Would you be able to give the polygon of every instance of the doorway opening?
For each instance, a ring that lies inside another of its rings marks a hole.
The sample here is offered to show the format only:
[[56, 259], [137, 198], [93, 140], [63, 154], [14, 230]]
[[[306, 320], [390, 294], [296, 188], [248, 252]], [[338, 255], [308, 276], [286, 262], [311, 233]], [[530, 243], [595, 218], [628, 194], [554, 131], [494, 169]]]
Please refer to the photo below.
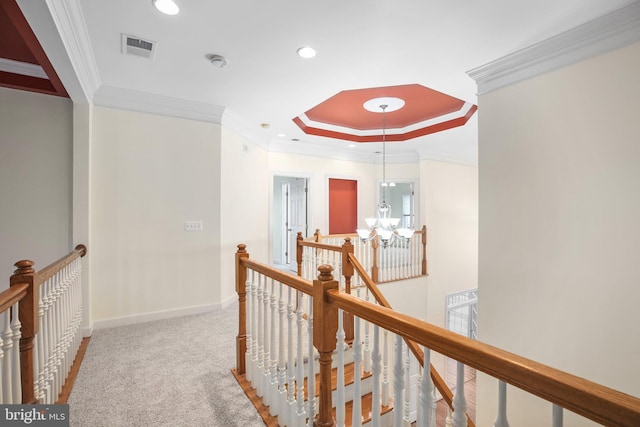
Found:
[[308, 178], [284, 176], [275, 176], [273, 183], [273, 195], [274, 193], [272, 224], [272, 244], [273, 264], [292, 271], [297, 271], [296, 256], [296, 240], [298, 232], [302, 232], [303, 237], [308, 237]]

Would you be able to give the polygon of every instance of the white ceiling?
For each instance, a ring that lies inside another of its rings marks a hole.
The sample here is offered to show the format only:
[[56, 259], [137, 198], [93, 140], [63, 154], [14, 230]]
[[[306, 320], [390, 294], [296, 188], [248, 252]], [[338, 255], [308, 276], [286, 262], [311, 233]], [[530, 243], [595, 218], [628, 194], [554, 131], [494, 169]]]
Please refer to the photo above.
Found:
[[[379, 144], [361, 144], [348, 149], [349, 142], [306, 135], [292, 122], [293, 118], [342, 90], [418, 83], [472, 103], [477, 103], [475, 83], [465, 72], [631, 3], [634, 0], [539, 0], [535, 1], [503, 0], [466, 1], [403, 0], [393, 1], [369, 0], [276, 1], [254, 0], [219, 1], [205, 0], [176, 0], [181, 10], [177, 16], [167, 16], [156, 11], [148, 0], [75, 1], [79, 5], [97, 68], [98, 94], [122, 89], [224, 107], [224, 114], [242, 122], [273, 149], [318, 152], [319, 143], [325, 153], [350, 152], [365, 159], [380, 149]], [[387, 146], [389, 156], [419, 152], [422, 157], [477, 165], [477, 116], [483, 112], [481, 105], [479, 111], [465, 126]], [[158, 42], [154, 60], [123, 55], [120, 48], [122, 32]], [[228, 61], [226, 68], [215, 68], [204, 58], [209, 52], [224, 55]], [[296, 49], [307, 44], [319, 52], [314, 59], [306, 60], [296, 56]], [[269, 123], [271, 128], [261, 129], [260, 123]], [[32, 15], [26, 16], [34, 26]]]

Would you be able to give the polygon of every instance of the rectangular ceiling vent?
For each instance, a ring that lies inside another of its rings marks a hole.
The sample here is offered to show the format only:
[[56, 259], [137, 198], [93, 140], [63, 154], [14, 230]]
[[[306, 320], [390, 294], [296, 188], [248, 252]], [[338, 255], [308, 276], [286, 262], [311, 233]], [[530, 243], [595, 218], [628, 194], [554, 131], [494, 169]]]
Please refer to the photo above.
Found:
[[122, 53], [141, 57], [151, 59], [153, 59], [155, 52], [156, 46], [156, 42], [142, 39], [136, 36], [122, 34]]

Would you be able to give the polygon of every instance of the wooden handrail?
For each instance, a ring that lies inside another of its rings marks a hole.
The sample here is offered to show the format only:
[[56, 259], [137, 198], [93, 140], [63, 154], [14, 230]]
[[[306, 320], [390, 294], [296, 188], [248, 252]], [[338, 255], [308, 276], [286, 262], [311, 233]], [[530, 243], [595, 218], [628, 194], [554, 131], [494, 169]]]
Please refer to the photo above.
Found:
[[29, 285], [25, 283], [22, 283], [5, 290], [0, 293], [0, 313], [2, 313], [24, 298], [27, 294]]
[[[358, 273], [365, 284], [379, 305], [392, 310], [391, 305], [373, 281], [368, 275], [363, 267], [356, 257], [350, 254], [348, 259]], [[453, 394], [444, 380], [432, 364], [430, 364], [429, 369], [430, 375], [437, 390], [438, 390], [449, 407], [453, 410]], [[420, 364], [424, 369], [424, 353], [414, 341], [405, 338], [405, 342]], [[467, 414], [467, 425], [471, 427], [475, 425]]]
[[313, 291], [312, 282], [286, 272], [274, 268], [268, 265], [256, 261], [249, 258], [243, 258], [240, 262], [242, 265], [268, 277], [274, 279], [306, 294], [312, 295]]
[[539, 397], [601, 424], [608, 425], [635, 427], [640, 425], [640, 399], [526, 358], [463, 336], [412, 317], [334, 290], [328, 290], [324, 297], [326, 301], [336, 307], [427, 347], [441, 354], [459, 361], [469, 366]]
[[303, 240], [299, 242], [300, 246], [312, 247], [317, 249], [321, 249], [339, 252], [341, 251], [341, 246], [339, 245], [332, 245], [328, 244], [318, 243], [311, 241], [305, 241]]
[[37, 272], [37, 283], [40, 284], [44, 283], [47, 280], [52, 277], [63, 268], [68, 265], [76, 259], [80, 257], [84, 257], [87, 253], [87, 249], [85, 245], [81, 244], [76, 246], [74, 250], [67, 255], [61, 258], [47, 266]]

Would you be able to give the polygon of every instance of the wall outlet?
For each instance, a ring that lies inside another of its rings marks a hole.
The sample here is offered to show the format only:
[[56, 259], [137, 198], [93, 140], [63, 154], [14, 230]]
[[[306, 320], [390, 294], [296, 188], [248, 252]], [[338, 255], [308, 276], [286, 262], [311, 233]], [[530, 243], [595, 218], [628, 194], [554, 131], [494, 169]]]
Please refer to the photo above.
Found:
[[199, 220], [201, 221], [186, 221], [185, 224], [185, 231], [191, 232], [192, 231], [202, 231], [203, 229], [203, 221]]

